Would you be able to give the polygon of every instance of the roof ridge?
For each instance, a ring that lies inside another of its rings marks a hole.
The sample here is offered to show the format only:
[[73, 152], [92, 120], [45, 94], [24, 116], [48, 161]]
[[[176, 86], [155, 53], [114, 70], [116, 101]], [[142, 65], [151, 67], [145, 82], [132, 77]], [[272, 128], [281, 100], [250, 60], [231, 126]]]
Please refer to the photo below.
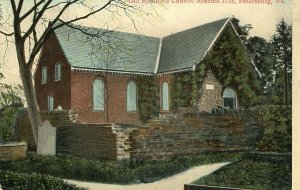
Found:
[[221, 19], [206, 23], [190, 28], [182, 30], [178, 32], [168, 35], [167, 35], [161, 38], [166, 38], [180, 33], [188, 31], [199, 28], [199, 27], [203, 27], [203, 26], [211, 24], [222, 21], [223, 20], [224, 20], [224, 24], [229, 18], [230, 20], [230, 17], [226, 17], [226, 18]]
[[[98, 30], [103, 30], [108, 32], [112, 32], [126, 34], [138, 36], [152, 38], [156, 39], [160, 39], [160, 37], [155, 37], [142, 34], [138, 34], [130, 32], [126, 32], [112, 29], [108, 29], [100, 28], [92, 26], [81, 25], [79, 24], [70, 23], [70, 25], [71, 25], [83, 28]], [[72, 28], [67, 25], [63, 25], [70, 28]]]
[[[157, 39], [161, 39], [184, 32], [195, 29], [199, 27], [202, 27], [206, 25], [212, 24], [216, 22], [220, 22], [220, 21], [224, 20], [224, 22], [229, 19], [230, 19], [230, 17], [226, 17], [226, 18], [221, 19], [206, 23], [199, 25], [195, 27], [190, 28], [179, 31], [175, 33], [160, 37], [156, 37], [143, 34], [138, 34], [130, 32], [126, 32], [117, 30], [110, 29], [98, 28], [98, 27], [82, 25], [78, 24], [70, 23], [70, 25], [78, 26], [78, 27], [90, 29], [99, 30], [105, 30], [109, 32], [113, 32], [126, 34], [139, 36], [144, 37], [152, 38]], [[68, 27], [70, 26], [66, 25], [64, 25]]]

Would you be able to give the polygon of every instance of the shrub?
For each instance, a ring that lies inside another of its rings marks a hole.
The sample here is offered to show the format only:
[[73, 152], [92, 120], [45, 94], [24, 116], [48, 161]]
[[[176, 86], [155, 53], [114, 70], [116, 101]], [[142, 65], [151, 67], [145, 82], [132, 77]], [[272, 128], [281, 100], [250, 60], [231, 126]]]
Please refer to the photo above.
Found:
[[259, 125], [263, 130], [263, 132], [258, 140], [257, 146], [259, 150], [267, 151], [271, 151], [282, 152], [291, 151], [291, 140], [292, 136], [291, 131], [291, 116], [292, 114], [291, 107], [280, 105], [265, 105], [261, 106], [257, 106], [253, 108], [253, 114], [257, 121]]
[[241, 155], [238, 153], [206, 153], [193, 158], [186, 157], [174, 158], [170, 160], [156, 161], [147, 161], [135, 163], [127, 161], [114, 162], [108, 161], [95, 161], [78, 158], [67, 155], [46, 156], [31, 154], [27, 154], [27, 159], [15, 161], [0, 161], [0, 170], [8, 170], [17, 172], [28, 173], [36, 172], [37, 173], [46, 174], [68, 179], [72, 179], [88, 181], [94, 181], [108, 183], [126, 184], [144, 182], [152, 182], [175, 174], [194, 166], [204, 164], [216, 162], [229, 161], [235, 160]]
[[3, 189], [8, 190], [32, 190], [36, 189], [43, 190], [84, 190], [83, 188], [79, 188], [74, 185], [70, 184], [69, 184], [61, 179], [46, 175], [38, 174], [34, 173], [28, 174], [24, 174], [8, 171], [1, 171], [0, 169], [0, 183]]
[[0, 139], [5, 141], [9, 141], [13, 139], [13, 131], [14, 123], [16, 118], [17, 112], [18, 111], [17, 108], [9, 107], [0, 111]]
[[280, 189], [285, 190], [291, 189], [291, 181], [292, 177], [291, 172], [291, 164], [284, 161], [280, 162], [276, 162], [260, 160], [255, 161], [251, 159], [243, 159], [239, 161], [226, 166], [207, 176], [201, 178], [192, 183], [197, 184], [213, 186], [233, 187], [237, 188], [262, 190], [271, 189]]

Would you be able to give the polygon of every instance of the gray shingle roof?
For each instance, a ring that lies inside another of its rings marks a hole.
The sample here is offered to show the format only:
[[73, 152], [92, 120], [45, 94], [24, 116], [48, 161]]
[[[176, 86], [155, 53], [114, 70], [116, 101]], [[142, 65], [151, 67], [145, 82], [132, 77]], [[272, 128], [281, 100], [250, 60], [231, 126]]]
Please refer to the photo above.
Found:
[[[97, 34], [101, 33], [101, 39], [85, 34], [81, 31], [65, 26], [56, 30], [55, 33], [64, 52], [69, 62], [73, 68], [109, 70], [118, 72], [145, 73], [154, 74], [157, 69], [157, 73], [161, 73], [190, 68], [195, 64], [199, 62], [204, 55], [222, 27], [228, 18], [205, 24], [197, 27], [173, 34], [165, 37], [161, 40], [158, 38], [116, 31], [108, 31], [89, 27], [75, 26], [92, 34]], [[159, 57], [159, 65], [157, 65], [157, 57]], [[160, 52], [160, 41], [162, 41]]]
[[205, 24], [200, 26], [170, 35], [163, 38], [162, 42], [162, 46], [160, 60], [158, 69], [158, 73], [162, 73], [164, 72], [178, 70], [186, 68], [191, 68], [193, 65], [198, 63], [205, 54], [209, 47], [220, 30], [227, 20], [228, 18], [224, 19]]
[[[160, 42], [159, 38], [150, 37], [146, 36], [114, 31], [110, 31], [88, 27], [76, 26], [83, 30], [80, 31], [66, 26], [56, 29], [55, 33], [64, 52], [68, 61], [73, 68], [94, 69], [99, 69], [117, 71], [121, 71], [143, 73], [153, 73], [157, 57]], [[100, 36], [97, 34], [101, 34], [101, 39], [94, 36]], [[83, 31], [93, 35], [84, 34]]]

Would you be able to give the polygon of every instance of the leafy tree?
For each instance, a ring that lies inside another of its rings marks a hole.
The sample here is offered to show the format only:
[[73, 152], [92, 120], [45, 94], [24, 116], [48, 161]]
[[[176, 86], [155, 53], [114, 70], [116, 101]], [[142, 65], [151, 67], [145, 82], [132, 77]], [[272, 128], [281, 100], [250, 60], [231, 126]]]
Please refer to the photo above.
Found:
[[249, 35], [249, 31], [253, 28], [251, 24], [240, 25], [240, 20], [237, 18], [233, 16], [230, 19], [235, 29], [243, 42], [243, 43], [247, 44], [248, 39]]
[[283, 103], [287, 105], [291, 105], [291, 93], [292, 83], [291, 79], [292, 75], [292, 26], [287, 24], [284, 20], [283, 18], [277, 25], [277, 30], [276, 28], [277, 34], [273, 35], [271, 41], [274, 46], [274, 51], [273, 55], [275, 60], [274, 68], [275, 74], [275, 82], [274, 86], [275, 92], [278, 97], [284, 97], [284, 99], [280, 99], [278, 103]]
[[[261, 74], [261, 80], [262, 86], [264, 89], [264, 93], [265, 95], [269, 93], [273, 86], [273, 80], [274, 76], [273, 71], [274, 61], [275, 61], [272, 55], [274, 50], [272, 43], [268, 42], [266, 39], [256, 36], [252, 37], [250, 37], [247, 42], [247, 48], [254, 62]], [[266, 99], [265, 103], [272, 103], [271, 99], [267, 98]]]
[[11, 85], [3, 84], [1, 89], [0, 96], [0, 108], [9, 107], [23, 107], [23, 101], [21, 97], [22, 96], [22, 92], [23, 90], [21, 85]]
[[[54, 31], [59, 28], [66, 25], [87, 34], [90, 31], [84, 31], [72, 24], [72, 23], [86, 19], [103, 12], [112, 14], [115, 16], [120, 14], [120, 10], [132, 20], [132, 16], [135, 15], [141, 16], [143, 13], [139, 7], [129, 4], [124, 0], [110, 0], [102, 1], [96, 4], [91, 1], [79, 0], [68, 0], [64, 1], [46, 0], [37, 0], [31, 1], [17, 0], [10, 0], [11, 13], [8, 13], [13, 19], [12, 23], [8, 18], [6, 25], [9, 27], [5, 29], [1, 23], [1, 27], [0, 34], [5, 35], [6, 38], [12, 37], [16, 50], [16, 54], [19, 66], [19, 70], [25, 97], [27, 103], [29, 116], [35, 142], [37, 143], [37, 134], [38, 126], [41, 126], [42, 122], [39, 114], [37, 101], [33, 81], [33, 66], [45, 42]], [[80, 7], [86, 11], [82, 11], [72, 18], [67, 19], [66, 14], [67, 11], [71, 11]], [[102, 34], [90, 34], [100, 38], [104, 35]]]
[[13, 136], [13, 127], [16, 115], [17, 115], [18, 109], [15, 107], [23, 107], [23, 102], [21, 98], [22, 90], [22, 89], [21, 85], [12, 85], [2, 84], [1, 81], [4, 77], [2, 73], [0, 73], [0, 139], [5, 141], [9, 141], [12, 140]]

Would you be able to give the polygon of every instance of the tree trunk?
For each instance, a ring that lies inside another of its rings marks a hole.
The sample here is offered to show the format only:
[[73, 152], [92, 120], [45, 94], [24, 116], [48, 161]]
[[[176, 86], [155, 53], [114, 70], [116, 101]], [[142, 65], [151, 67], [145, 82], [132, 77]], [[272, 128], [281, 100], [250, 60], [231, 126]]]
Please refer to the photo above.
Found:
[[42, 121], [38, 110], [38, 106], [37, 102], [36, 95], [33, 84], [31, 72], [29, 68], [27, 66], [25, 59], [25, 53], [23, 50], [22, 46], [16, 42], [16, 48], [19, 66], [20, 74], [24, 91], [25, 96], [28, 108], [28, 112], [30, 120], [34, 139], [36, 146], [38, 145], [38, 127], [42, 125]]

